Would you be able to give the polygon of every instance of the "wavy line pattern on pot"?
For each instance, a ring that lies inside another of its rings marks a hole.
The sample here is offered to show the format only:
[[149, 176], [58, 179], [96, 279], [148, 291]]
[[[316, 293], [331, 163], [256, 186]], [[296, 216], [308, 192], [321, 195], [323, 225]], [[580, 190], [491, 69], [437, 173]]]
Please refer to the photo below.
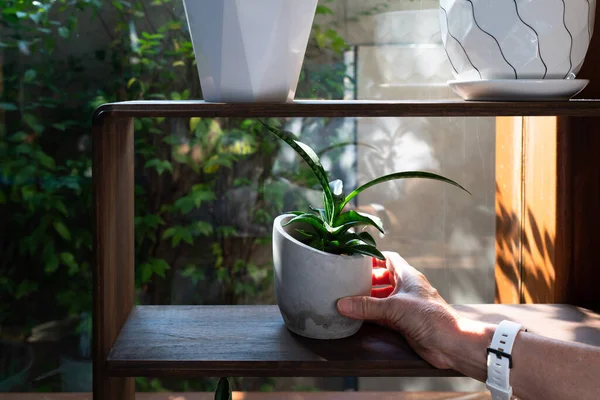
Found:
[[514, 78], [518, 80], [518, 75], [516, 70], [512, 64], [507, 60], [497, 39], [492, 35], [481, 27], [477, 21], [477, 19], [475, 13], [475, 8], [473, 3], [471, 0], [467, 0], [471, 7], [472, 11], [473, 20], [475, 24], [478, 28], [480, 30], [485, 34], [492, 38], [496, 44], [501, 55], [504, 60], [510, 67], [514, 72]]
[[563, 23], [564, 27], [568, 34], [570, 38], [569, 57], [569, 70], [565, 76], [564, 77], [565, 80], [571, 73], [572, 65], [573, 65], [572, 58], [573, 40], [573, 36], [569, 30], [567, 26], [566, 20], [567, 8], [565, 1], [566, 0], [562, 0], [563, 6]]
[[[590, 39], [593, 35], [596, 0], [516, 0], [512, 2], [493, 0], [440, 0], [440, 22], [443, 42], [448, 56], [455, 68], [455, 77], [460, 80], [487, 79], [555, 79], [574, 78], [581, 68], [589, 47]], [[464, 55], [460, 54], [454, 38], [468, 56], [472, 65], [463, 61]]]
[[[474, 65], [469, 56], [465, 48], [459, 40], [450, 31], [449, 24], [448, 13], [444, 7], [440, 6], [440, 10], [441, 9], [445, 15], [446, 23], [445, 29], [442, 30], [442, 34], [444, 45], [446, 49], [447, 55], [450, 51], [447, 38], [449, 35], [460, 47], [472, 69], [476, 70], [478, 75], [480, 79], [484, 79], [479, 69]], [[452, 62], [453, 57], [449, 57], [453, 66], [456, 61], [456, 57]], [[468, 69], [462, 68], [463, 74], [466, 69], [468, 72]], [[464, 68], [464, 61], [463, 63], [462, 62]]]
[[547, 75], [548, 69], [548, 68], [542, 56], [541, 51], [539, 35], [537, 31], [530, 25], [523, 20], [520, 14], [518, 5], [517, 0], [513, 0], [515, 7], [516, 12], [518, 17], [521, 22], [532, 30], [536, 36], [537, 43], [538, 47], [538, 55], [540, 59], [540, 60], [544, 66], [544, 74], [542, 78], [543, 79], [545, 79]]

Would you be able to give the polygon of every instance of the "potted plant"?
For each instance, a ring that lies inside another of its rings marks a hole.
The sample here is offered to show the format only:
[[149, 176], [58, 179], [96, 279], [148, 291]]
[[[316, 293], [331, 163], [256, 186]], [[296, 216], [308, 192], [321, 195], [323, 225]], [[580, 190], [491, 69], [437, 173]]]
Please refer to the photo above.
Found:
[[318, 0], [246, 0], [242, 1], [230, 0], [185, 0], [184, 5], [189, 29], [192, 41], [204, 99], [211, 102], [280, 102], [293, 101], [317, 5]]
[[277, 303], [287, 328], [298, 335], [318, 339], [336, 339], [350, 336], [358, 331], [363, 323], [341, 316], [336, 309], [336, 301], [345, 296], [370, 295], [372, 286], [372, 258], [385, 259], [376, 246], [376, 242], [372, 235], [361, 229], [369, 226], [384, 234], [381, 220], [375, 216], [347, 209], [348, 204], [360, 193], [378, 184], [392, 180], [412, 178], [432, 179], [448, 183], [466, 191], [460, 184], [436, 174], [416, 171], [394, 173], [372, 180], [346, 195], [341, 180], [330, 181], [316, 153], [307, 145], [296, 140], [293, 134], [264, 124], [268, 130], [293, 148], [309, 166], [319, 181], [323, 194], [323, 207], [304, 211], [289, 212], [276, 218], [274, 222], [273, 237], [274, 280]]

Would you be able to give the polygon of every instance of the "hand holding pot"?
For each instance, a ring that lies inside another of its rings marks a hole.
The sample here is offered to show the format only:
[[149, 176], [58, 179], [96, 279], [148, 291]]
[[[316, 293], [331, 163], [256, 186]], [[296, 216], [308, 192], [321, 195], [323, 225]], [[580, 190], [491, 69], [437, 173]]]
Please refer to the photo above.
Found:
[[[486, 348], [490, 345], [497, 326], [465, 318], [456, 313], [442, 298], [421, 273], [411, 266], [398, 253], [385, 253], [386, 262], [374, 262], [373, 277], [374, 286], [389, 285], [382, 289], [374, 289], [371, 296], [350, 297], [339, 300], [337, 306], [339, 312], [347, 317], [372, 321], [400, 332], [419, 355], [434, 366], [443, 369], [452, 369], [485, 383], [488, 373]], [[510, 382], [515, 396], [519, 398], [553, 400], [582, 399], [598, 399], [600, 392], [598, 381], [600, 374], [600, 347], [542, 337], [531, 332], [519, 332], [513, 347], [514, 364], [510, 371]]]
[[458, 340], [462, 330], [459, 326], [461, 317], [452, 309], [431, 285], [424, 275], [408, 264], [398, 253], [385, 252], [386, 261], [374, 260], [373, 285], [388, 285], [388, 287], [373, 289], [371, 297], [366, 296], [352, 297], [341, 299], [338, 303], [338, 310], [341, 314], [351, 318], [368, 320], [383, 325], [399, 332], [404, 336], [411, 346], [420, 356], [433, 365], [439, 368], [446, 369], [452, 367], [448, 358], [442, 350], [449, 348], [449, 341]]

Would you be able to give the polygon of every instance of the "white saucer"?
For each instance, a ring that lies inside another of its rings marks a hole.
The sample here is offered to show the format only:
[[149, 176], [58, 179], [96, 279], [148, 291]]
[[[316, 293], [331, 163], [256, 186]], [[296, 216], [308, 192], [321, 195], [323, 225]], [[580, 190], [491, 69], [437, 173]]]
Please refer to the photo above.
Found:
[[557, 79], [536, 80], [518, 79], [510, 80], [495, 80], [449, 81], [448, 84], [455, 92], [465, 100], [478, 101], [561, 101], [568, 100], [583, 90], [588, 84], [590, 80], [578, 79], [568, 79], [563, 80]]

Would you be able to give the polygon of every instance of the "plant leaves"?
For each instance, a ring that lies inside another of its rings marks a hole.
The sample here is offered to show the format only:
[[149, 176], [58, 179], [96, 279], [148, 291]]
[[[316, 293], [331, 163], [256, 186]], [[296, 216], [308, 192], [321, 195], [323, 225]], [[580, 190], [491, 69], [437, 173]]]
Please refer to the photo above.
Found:
[[356, 244], [356, 245], [348, 247], [348, 249], [350, 249], [355, 253], [356, 253], [376, 258], [380, 260], [385, 260], [385, 257], [376, 247], [368, 245], [360, 244]]
[[329, 185], [327, 174], [323, 167], [317, 154], [307, 145], [297, 140], [293, 134], [270, 126], [261, 121], [264, 127], [276, 136], [285, 142], [296, 151], [299, 156], [303, 158], [317, 178], [323, 190], [324, 202], [327, 218], [327, 222], [331, 223], [334, 216], [334, 201], [332, 192]]
[[282, 226], [287, 226], [296, 223], [304, 223], [309, 225], [316, 229], [316, 231], [325, 235], [329, 233], [328, 226], [325, 225], [326, 223], [318, 217], [312, 214], [306, 213], [295, 217]]
[[232, 398], [232, 394], [230, 384], [228, 378], [227, 378], [222, 377], [219, 381], [217, 386], [217, 390], [216, 390], [214, 399], [217, 400], [231, 400]]
[[315, 208], [311, 206], [310, 205], [310, 209], [314, 212], [317, 213], [320, 218], [325, 221], [327, 220], [327, 218], [325, 210], [322, 208]]
[[372, 149], [377, 151], [376, 147], [369, 144], [360, 142], [352, 141], [345, 141], [347, 142], [342, 142], [334, 144], [331, 145], [321, 150], [316, 154], [320, 157], [321, 157], [326, 153], [335, 149], [347, 146], [364, 146]]
[[350, 233], [347, 232], [340, 237], [340, 241], [346, 244], [352, 240], [358, 240], [365, 243], [365, 244], [376, 247], [376, 243], [373, 237], [367, 232], [353, 233], [354, 232]]
[[415, 178], [435, 180], [448, 183], [461, 189], [470, 194], [471, 193], [459, 184], [447, 178], [433, 173], [417, 171], [408, 171], [406, 172], [400, 172], [387, 175], [373, 180], [361, 186], [348, 195], [342, 205], [342, 209], [356, 196], [363, 191], [375, 185], [389, 181], [402, 179]]
[[53, 223], [53, 226], [57, 233], [64, 239], [68, 241], [72, 240], [71, 239], [71, 235], [69, 230], [65, 224], [61, 221], [57, 221]]
[[361, 225], [372, 226], [376, 228], [383, 234], [385, 234], [382, 223], [381, 219], [377, 217], [368, 214], [356, 212], [352, 210], [339, 215], [334, 222], [333, 230], [332, 234], [336, 235], [345, 233], [349, 229]]

